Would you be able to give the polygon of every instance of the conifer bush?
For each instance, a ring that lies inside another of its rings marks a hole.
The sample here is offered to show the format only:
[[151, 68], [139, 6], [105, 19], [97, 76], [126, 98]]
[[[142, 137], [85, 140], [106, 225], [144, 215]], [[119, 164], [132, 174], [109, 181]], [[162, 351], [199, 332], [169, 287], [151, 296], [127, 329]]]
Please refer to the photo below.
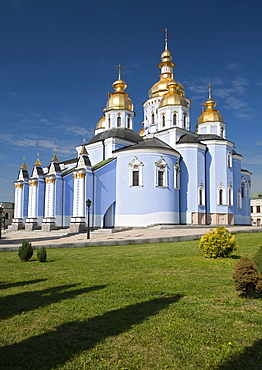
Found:
[[37, 252], [37, 258], [39, 262], [46, 262], [47, 255], [46, 248], [47, 247], [42, 246]]
[[262, 276], [258, 270], [255, 263], [250, 259], [246, 257], [242, 257], [238, 262], [235, 267], [234, 272], [232, 276], [234, 280], [234, 284], [237, 291], [245, 292], [248, 298], [256, 293], [262, 292]]
[[262, 247], [261, 245], [255, 254], [253, 258], [253, 259], [256, 264], [258, 270], [262, 275]]
[[235, 251], [237, 247], [237, 243], [234, 236], [224, 227], [219, 226], [215, 229], [211, 228], [209, 232], [202, 236], [200, 240], [199, 246], [203, 253], [205, 257], [210, 258], [224, 257], [224, 258], [229, 256]]
[[21, 261], [28, 261], [33, 255], [33, 248], [30, 242], [26, 241], [23, 241], [22, 244], [23, 245], [19, 247], [18, 255]]

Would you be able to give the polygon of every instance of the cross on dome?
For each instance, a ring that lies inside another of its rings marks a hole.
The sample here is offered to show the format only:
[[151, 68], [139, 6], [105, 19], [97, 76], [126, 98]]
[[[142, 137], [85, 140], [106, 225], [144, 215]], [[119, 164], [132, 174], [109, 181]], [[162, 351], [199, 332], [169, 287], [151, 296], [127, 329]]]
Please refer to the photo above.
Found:
[[211, 99], [212, 99], [211, 90], [212, 86], [211, 88], [210, 82], [207, 86], [208, 88], [208, 98]]
[[162, 30], [165, 34], [165, 50], [169, 49], [168, 48], [168, 35], [170, 35], [169, 31], [168, 33], [168, 28], [167, 27], [163, 30]]
[[123, 70], [123, 69], [120, 64], [117, 66], [118, 70], [118, 80], [121, 80], [121, 70]]

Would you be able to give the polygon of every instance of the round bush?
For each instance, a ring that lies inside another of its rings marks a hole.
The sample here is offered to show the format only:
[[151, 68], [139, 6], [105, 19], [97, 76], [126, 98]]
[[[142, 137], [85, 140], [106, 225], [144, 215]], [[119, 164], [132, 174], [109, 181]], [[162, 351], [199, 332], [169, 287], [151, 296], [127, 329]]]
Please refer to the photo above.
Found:
[[229, 256], [236, 250], [237, 246], [234, 235], [233, 235], [224, 227], [220, 226], [215, 229], [212, 229], [203, 236], [201, 237], [200, 241], [199, 246], [203, 253], [205, 257], [211, 258], [224, 257], [224, 258]]
[[19, 247], [18, 255], [22, 262], [23, 261], [28, 261], [33, 255], [33, 248], [30, 242], [26, 241], [23, 241], [22, 244], [23, 245]]
[[235, 267], [233, 275], [234, 283], [236, 290], [239, 291], [245, 292], [247, 296], [251, 296], [255, 293], [258, 293], [262, 291], [262, 277], [260, 273], [257, 269], [256, 265], [253, 261], [246, 257], [242, 257], [238, 262]]
[[42, 246], [37, 252], [37, 258], [39, 262], [46, 262], [47, 255], [46, 248], [47, 247]]

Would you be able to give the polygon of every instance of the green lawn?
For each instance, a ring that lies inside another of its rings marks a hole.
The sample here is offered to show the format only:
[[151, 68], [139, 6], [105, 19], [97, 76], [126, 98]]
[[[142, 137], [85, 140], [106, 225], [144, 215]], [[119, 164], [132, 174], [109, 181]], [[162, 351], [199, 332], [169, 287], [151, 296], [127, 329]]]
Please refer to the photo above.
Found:
[[255, 370], [262, 369], [262, 302], [260, 298], [248, 300], [239, 296], [233, 286], [232, 273], [239, 256], [251, 257], [262, 243], [262, 233], [250, 234], [240, 234], [235, 237], [239, 244], [236, 257], [225, 259], [205, 259], [198, 247], [198, 241], [174, 243], [48, 250], [48, 263], [39, 263], [36, 259], [36, 251], [30, 262], [20, 262], [16, 252], [0, 253], [0, 314], [1, 318], [0, 333], [0, 370], [13, 369], [144, 369], [188, 369]]

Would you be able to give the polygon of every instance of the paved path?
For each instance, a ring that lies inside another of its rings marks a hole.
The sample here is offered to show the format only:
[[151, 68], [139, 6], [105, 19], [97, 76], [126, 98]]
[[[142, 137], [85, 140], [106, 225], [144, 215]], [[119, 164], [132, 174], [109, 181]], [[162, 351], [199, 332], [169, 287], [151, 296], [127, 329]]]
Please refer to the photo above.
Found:
[[[91, 240], [86, 240], [86, 233], [70, 234], [68, 229], [60, 230], [54, 230], [50, 232], [44, 232], [39, 230], [35, 231], [27, 231], [23, 230], [15, 231], [6, 231], [2, 232], [2, 239], [0, 239], [0, 251], [17, 251], [23, 240], [30, 241], [35, 248], [39, 248], [43, 245], [49, 248], [66, 248], [90, 246], [120, 245], [135, 244], [184, 241], [198, 239], [209, 230], [209, 227], [201, 227], [183, 226], [179, 225], [174, 227], [164, 228], [136, 229], [125, 230], [111, 233], [102, 230], [101, 232], [96, 231], [91, 233]], [[240, 226], [230, 226], [226, 228], [231, 232], [235, 233], [244, 232], [262, 232], [262, 227]]]

